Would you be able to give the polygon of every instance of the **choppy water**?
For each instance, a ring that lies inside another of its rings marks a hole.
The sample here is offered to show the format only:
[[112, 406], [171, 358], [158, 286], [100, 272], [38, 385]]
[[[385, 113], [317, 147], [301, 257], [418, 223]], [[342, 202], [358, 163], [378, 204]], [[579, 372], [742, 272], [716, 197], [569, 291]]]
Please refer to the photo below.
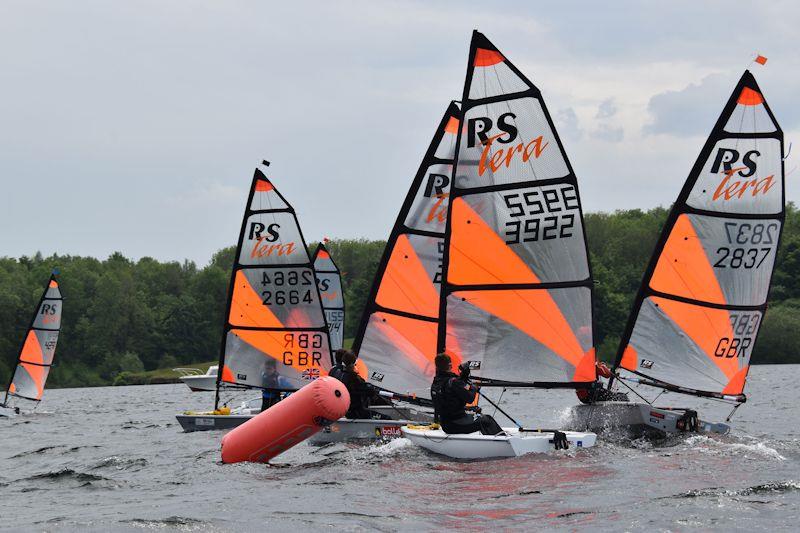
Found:
[[[800, 518], [800, 411], [796, 404], [800, 366], [754, 366], [748, 386], [751, 401], [736, 413], [732, 435], [721, 437], [689, 436], [657, 447], [645, 442], [601, 442], [594, 449], [572, 450], [566, 455], [535, 456], [471, 463], [451, 461], [424, 452], [402, 439], [381, 445], [316, 448], [303, 444], [276, 459], [275, 465], [222, 465], [219, 461], [220, 432], [183, 433], [173, 414], [188, 408], [209, 408], [212, 393], [192, 393], [183, 385], [51, 390], [35, 413], [0, 422], [0, 527], [27, 530], [188, 530], [235, 531], [300, 529], [397, 530], [444, 528], [547, 528], [618, 530], [674, 530], [722, 528], [730, 530], [774, 529], [795, 530]], [[530, 425], [554, 425], [575, 396], [570, 391], [525, 391], [505, 394], [504, 405]], [[660, 405], [700, 406], [703, 417], [718, 422], [728, 415], [728, 406], [671, 395], [659, 398]]]

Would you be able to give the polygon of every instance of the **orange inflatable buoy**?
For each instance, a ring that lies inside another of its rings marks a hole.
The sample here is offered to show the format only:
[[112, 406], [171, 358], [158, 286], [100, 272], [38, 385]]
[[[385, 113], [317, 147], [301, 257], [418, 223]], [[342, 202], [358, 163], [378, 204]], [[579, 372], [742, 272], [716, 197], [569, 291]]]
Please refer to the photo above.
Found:
[[345, 415], [350, 403], [349, 393], [340, 380], [326, 376], [312, 382], [230, 432], [222, 439], [221, 450], [223, 463], [235, 463], [244, 461], [265, 463], [281, 453], [312, 436], [328, 423], [335, 421]]

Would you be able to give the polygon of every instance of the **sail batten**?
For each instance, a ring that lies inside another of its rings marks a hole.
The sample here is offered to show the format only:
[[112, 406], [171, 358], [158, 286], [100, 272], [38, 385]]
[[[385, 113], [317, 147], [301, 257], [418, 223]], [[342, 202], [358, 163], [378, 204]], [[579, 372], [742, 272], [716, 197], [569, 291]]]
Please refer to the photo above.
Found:
[[577, 181], [540, 92], [485, 36], [475, 31], [471, 44], [462, 102], [461, 127], [458, 133], [454, 175], [447, 221], [437, 349], [459, 359], [472, 361], [473, 375], [485, 381], [530, 386], [583, 387], [596, 380], [592, 307], [593, 287]]
[[41, 400], [53, 361], [61, 325], [62, 305], [63, 300], [58, 282], [52, 274], [38, 303], [18, 356], [16, 366], [6, 391], [4, 404], [8, 403], [8, 397], [13, 396], [37, 402]]
[[618, 351], [615, 367], [646, 378], [659, 386], [683, 393], [745, 401], [744, 388], [753, 350], [766, 308], [785, 216], [785, 195], [783, 165], [783, 134], [752, 74], [746, 70], [727, 102], [688, 177], [670, 213], [644, 277]]
[[256, 169], [253, 179], [237, 246], [230, 286], [219, 366], [218, 383], [228, 383], [246, 387], [285, 391], [295, 391], [309, 381], [325, 375], [332, 366], [331, 345], [314, 267], [293, 208], [263, 173]]

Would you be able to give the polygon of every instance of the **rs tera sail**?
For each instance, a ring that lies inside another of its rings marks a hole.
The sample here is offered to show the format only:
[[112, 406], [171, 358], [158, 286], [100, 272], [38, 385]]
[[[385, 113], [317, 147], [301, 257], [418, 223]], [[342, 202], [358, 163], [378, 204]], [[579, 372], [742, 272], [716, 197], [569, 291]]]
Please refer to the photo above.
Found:
[[743, 393], [751, 356], [767, 305], [768, 294], [784, 220], [783, 133], [751, 73], [745, 71], [724, 108], [674, 204], [645, 275], [617, 355], [615, 366], [645, 378], [643, 383], [691, 394], [745, 401]]
[[35, 401], [41, 401], [49, 371], [52, 365], [61, 325], [62, 303], [62, 296], [55, 275], [51, 275], [47, 285], [40, 299], [19, 354], [14, 373], [7, 389], [3, 405], [7, 405], [9, 396], [13, 396]]
[[441, 120], [431, 143], [414, 178], [388, 240], [352, 347], [367, 366], [369, 380], [375, 385], [394, 392], [428, 397], [435, 369], [433, 361], [436, 351], [439, 310], [439, 292], [446, 217], [456, 137], [458, 130], [458, 107], [451, 103]]
[[320, 243], [315, 250], [312, 259], [320, 294], [331, 344], [331, 349], [335, 351], [343, 347], [345, 312], [345, 305], [340, 272], [331, 255], [324, 243]]
[[330, 342], [311, 260], [293, 208], [260, 170], [256, 168], [241, 228], [230, 285], [219, 369], [218, 381], [242, 386], [282, 391], [295, 391], [309, 381], [326, 374], [331, 367]]
[[539, 91], [482, 33], [473, 32], [462, 102], [453, 179], [446, 228], [443, 270], [445, 280], [441, 291], [438, 348], [473, 363], [473, 375], [487, 385], [554, 387], [585, 387], [596, 380], [592, 312], [593, 286], [577, 180]]

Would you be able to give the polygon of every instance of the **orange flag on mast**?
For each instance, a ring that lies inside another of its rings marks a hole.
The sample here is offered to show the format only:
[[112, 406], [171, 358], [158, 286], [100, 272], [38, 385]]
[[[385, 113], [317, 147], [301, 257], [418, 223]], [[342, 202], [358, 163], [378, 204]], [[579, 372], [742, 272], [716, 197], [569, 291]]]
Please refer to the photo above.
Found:
[[765, 56], [759, 55], [758, 54], [754, 61], [762, 65], [765, 65], [768, 59]]

